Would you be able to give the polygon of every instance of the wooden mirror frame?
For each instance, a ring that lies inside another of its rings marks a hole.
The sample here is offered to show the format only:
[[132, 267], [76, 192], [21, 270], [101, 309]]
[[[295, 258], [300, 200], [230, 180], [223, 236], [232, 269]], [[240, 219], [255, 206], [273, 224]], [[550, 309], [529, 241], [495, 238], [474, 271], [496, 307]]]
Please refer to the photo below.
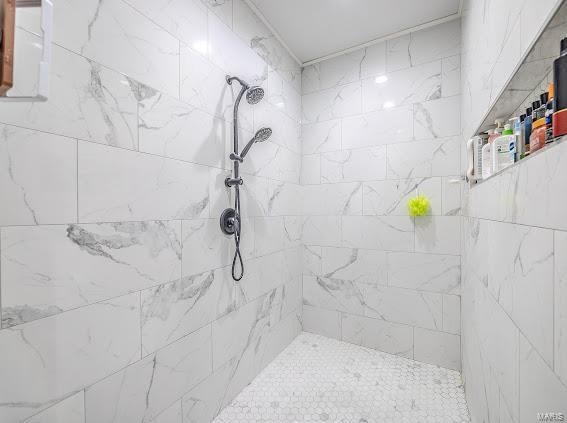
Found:
[[0, 71], [0, 95], [4, 95], [13, 85], [14, 42], [15, 34], [15, 7], [16, 0], [0, 0], [0, 14], [1, 24], [0, 28], [1, 32], [0, 41], [0, 52], [1, 56]]

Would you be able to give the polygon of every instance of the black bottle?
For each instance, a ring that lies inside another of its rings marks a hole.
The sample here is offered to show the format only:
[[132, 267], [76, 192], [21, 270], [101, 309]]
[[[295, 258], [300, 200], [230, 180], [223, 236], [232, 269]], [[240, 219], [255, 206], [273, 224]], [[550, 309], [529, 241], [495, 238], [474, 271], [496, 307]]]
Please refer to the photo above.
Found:
[[555, 60], [553, 64], [554, 92], [554, 112], [552, 118], [552, 126], [553, 138], [567, 134], [567, 38], [562, 38], [560, 45], [560, 57]]

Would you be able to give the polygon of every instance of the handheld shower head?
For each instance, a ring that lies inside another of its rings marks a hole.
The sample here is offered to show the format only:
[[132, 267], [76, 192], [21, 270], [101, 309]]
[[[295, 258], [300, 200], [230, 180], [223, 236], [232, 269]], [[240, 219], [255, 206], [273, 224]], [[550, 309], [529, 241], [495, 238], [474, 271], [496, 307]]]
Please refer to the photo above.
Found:
[[254, 86], [249, 88], [246, 94], [246, 98], [248, 103], [252, 105], [256, 104], [262, 100], [264, 96], [264, 89], [258, 86]]
[[254, 143], [267, 141], [266, 140], [272, 135], [272, 129], [268, 127], [264, 127], [260, 129], [259, 129], [254, 136], [247, 144], [241, 153], [240, 156], [241, 159], [244, 159], [248, 152], [251, 148]]
[[268, 127], [263, 127], [257, 131], [253, 138], [254, 142], [261, 142], [265, 141], [272, 136], [272, 129]]

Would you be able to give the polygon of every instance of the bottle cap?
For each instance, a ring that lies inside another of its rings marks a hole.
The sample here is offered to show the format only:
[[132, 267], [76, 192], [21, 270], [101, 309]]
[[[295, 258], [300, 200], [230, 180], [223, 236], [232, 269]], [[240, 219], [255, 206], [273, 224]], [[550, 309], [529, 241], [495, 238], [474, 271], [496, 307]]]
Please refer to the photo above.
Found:
[[526, 115], [527, 114], [521, 114], [520, 117], [520, 122], [524, 122]]
[[539, 108], [541, 105], [539, 100], [535, 100], [537, 101], [532, 102], [532, 107], [533, 111]]
[[560, 51], [561, 55], [565, 55], [563, 54], [567, 53], [567, 37], [565, 38], [563, 38], [560, 43]]
[[533, 122], [532, 128], [535, 129], [544, 125], [545, 125], [545, 118], [541, 118]]
[[510, 124], [505, 124], [504, 128], [504, 132], [503, 130], [502, 135], [512, 135], [513, 133], [512, 129]]
[[546, 105], [548, 101], [549, 97], [549, 96], [548, 92], [545, 92], [540, 95], [540, 101], [542, 105]]
[[528, 107], [526, 110], [526, 116], [531, 116], [532, 112], [533, 111], [531, 107]]

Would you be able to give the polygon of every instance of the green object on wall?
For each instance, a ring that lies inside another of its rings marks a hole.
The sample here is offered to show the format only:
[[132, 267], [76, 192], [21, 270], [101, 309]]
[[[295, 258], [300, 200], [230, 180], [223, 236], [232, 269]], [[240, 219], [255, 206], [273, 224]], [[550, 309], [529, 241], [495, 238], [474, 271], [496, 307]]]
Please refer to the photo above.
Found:
[[409, 199], [407, 204], [408, 208], [409, 215], [412, 217], [425, 216], [429, 212], [430, 206], [430, 202], [428, 198], [423, 195], [419, 194], [414, 197]]

